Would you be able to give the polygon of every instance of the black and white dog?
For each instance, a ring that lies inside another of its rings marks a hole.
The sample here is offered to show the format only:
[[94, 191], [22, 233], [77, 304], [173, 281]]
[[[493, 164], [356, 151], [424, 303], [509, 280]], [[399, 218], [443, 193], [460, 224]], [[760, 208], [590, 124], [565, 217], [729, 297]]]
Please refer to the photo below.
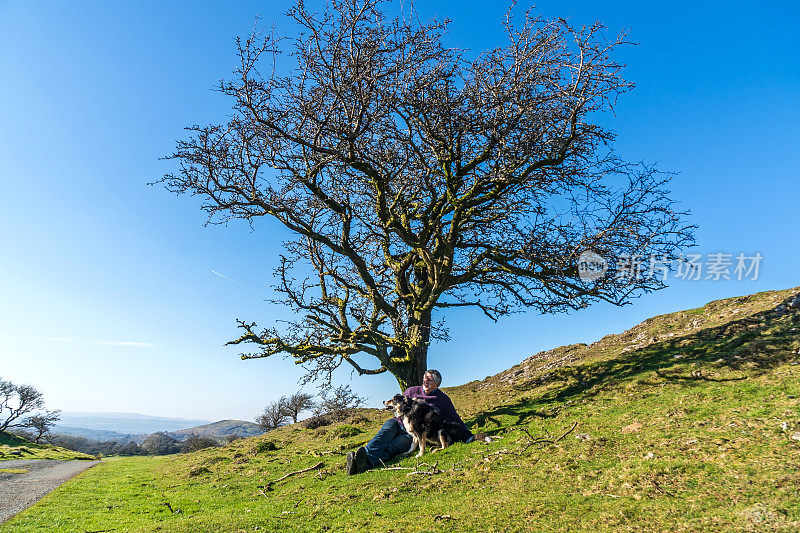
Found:
[[413, 442], [409, 454], [419, 447], [418, 458], [424, 454], [427, 442], [439, 443], [441, 447], [432, 451], [437, 451], [445, 448], [455, 442], [462, 442], [471, 436], [469, 431], [459, 424], [449, 421], [437, 409], [420, 399], [414, 399], [398, 394], [391, 399], [384, 402], [385, 409], [394, 411], [395, 416], [401, 419], [406, 430], [412, 436]]

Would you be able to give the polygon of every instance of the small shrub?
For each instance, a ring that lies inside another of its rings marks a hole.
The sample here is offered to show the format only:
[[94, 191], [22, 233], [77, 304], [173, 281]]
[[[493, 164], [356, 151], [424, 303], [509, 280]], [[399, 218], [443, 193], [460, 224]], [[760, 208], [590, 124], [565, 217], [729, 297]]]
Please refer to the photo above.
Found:
[[332, 429], [331, 434], [336, 437], [342, 438], [351, 437], [359, 434], [363, 432], [362, 430], [354, 426], [350, 425], [343, 425]]
[[277, 450], [277, 447], [275, 443], [271, 441], [263, 441], [258, 443], [256, 447], [256, 453], [263, 453]]
[[189, 472], [189, 477], [194, 477], [211, 472], [211, 470], [204, 466], [193, 467]]
[[324, 415], [316, 415], [306, 419], [303, 423], [305, 428], [310, 429], [316, 429], [325, 426], [329, 425], [332, 423], [330, 419]]
[[350, 417], [346, 420], [349, 424], [356, 425], [365, 424], [370, 422], [370, 419], [362, 415], [358, 414], [355, 414]]
[[210, 437], [204, 436], [192, 435], [183, 442], [181, 449], [181, 453], [190, 453], [204, 449], [219, 446], [216, 440]]

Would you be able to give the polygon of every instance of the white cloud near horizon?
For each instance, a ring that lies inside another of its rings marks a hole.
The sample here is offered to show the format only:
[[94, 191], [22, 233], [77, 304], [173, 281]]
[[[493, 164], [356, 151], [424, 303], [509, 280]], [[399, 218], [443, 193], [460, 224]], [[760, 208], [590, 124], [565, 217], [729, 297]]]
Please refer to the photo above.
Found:
[[93, 341], [90, 343], [96, 345], [111, 346], [138, 347], [154, 347], [157, 345], [155, 343], [136, 341]]
[[149, 348], [157, 346], [156, 343], [132, 340], [93, 340], [87, 341], [73, 337], [64, 336], [50, 337], [46, 337], [38, 339], [22, 338], [0, 333], [0, 340], [4, 340], [20, 342], [27, 342], [53, 344], [83, 344], [103, 346], [130, 347]]
[[56, 343], [63, 344], [67, 343], [72, 344], [80, 342], [77, 338], [65, 336], [61, 336], [57, 337], [48, 337], [41, 339], [42, 342], [51, 343]]

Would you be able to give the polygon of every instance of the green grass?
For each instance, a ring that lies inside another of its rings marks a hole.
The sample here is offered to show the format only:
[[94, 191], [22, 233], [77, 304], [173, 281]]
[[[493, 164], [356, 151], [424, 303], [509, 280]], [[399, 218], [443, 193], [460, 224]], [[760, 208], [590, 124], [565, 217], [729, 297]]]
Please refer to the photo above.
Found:
[[[9, 531], [275, 531], [582, 531], [796, 531], [800, 529], [800, 372], [798, 363], [800, 307], [779, 309], [780, 302], [799, 293], [795, 289], [705, 305], [702, 316], [688, 311], [654, 318], [629, 331], [594, 343], [555, 350], [547, 357], [535, 357], [507, 373], [447, 390], [471, 427], [496, 436], [490, 444], [455, 445], [445, 451], [424, 456], [423, 462], [409, 456], [385, 469], [350, 477], [344, 473], [344, 453], [367, 440], [387, 416], [378, 410], [364, 410], [341, 424], [310, 430], [294, 425], [220, 448], [164, 458], [124, 458], [108, 460], [61, 487], [4, 526]], [[264, 487], [287, 473], [319, 464], [324, 466]], [[580, 356], [566, 365], [553, 365], [553, 361], [573, 352]]]
[[46, 444], [38, 444], [4, 432], [0, 432], [0, 461], [6, 460], [23, 459], [46, 459], [69, 460], [92, 460], [97, 459], [93, 456]]
[[30, 441], [16, 436], [12, 434], [0, 431], [0, 446], [10, 446], [8, 447], [23, 445], [28, 444]]

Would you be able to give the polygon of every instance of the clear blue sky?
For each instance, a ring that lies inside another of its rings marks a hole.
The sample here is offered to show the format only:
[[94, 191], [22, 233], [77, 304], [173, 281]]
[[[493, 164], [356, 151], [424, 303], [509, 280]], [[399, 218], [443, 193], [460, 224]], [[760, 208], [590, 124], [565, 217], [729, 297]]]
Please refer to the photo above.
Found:
[[[297, 390], [298, 369], [287, 359], [239, 361], [237, 348], [222, 345], [236, 335], [236, 317], [270, 324], [281, 311], [264, 303], [281, 236], [272, 223], [204, 227], [198, 199], [178, 197], [146, 184], [174, 167], [158, 158], [170, 152], [185, 125], [224, 121], [231, 103], [210, 89], [220, 77], [229, 76], [235, 60], [234, 36], [247, 34], [257, 13], [281, 30], [286, 2], [70, 2], [6, 0], [0, 8], [0, 377], [33, 384], [44, 392], [49, 407], [69, 411], [125, 411], [167, 416], [252, 419], [268, 402]], [[622, 309], [600, 305], [576, 314], [542, 317], [533, 312], [492, 323], [479, 313], [460, 311], [447, 315], [453, 341], [432, 346], [429, 363], [443, 372], [447, 386], [499, 372], [537, 351], [625, 330], [651, 315], [699, 306], [712, 299], [800, 285], [797, 194], [800, 175], [800, 70], [796, 42], [800, 11], [797, 2], [736, 3], [548, 2], [537, 2], [544, 17], [567, 16], [575, 25], [601, 20], [614, 32], [627, 27], [638, 45], [621, 51], [627, 75], [638, 87], [619, 101], [615, 117], [607, 117], [618, 133], [617, 149], [628, 159], [649, 161], [680, 173], [672, 187], [674, 197], [695, 214], [698, 253], [761, 253], [764, 257], [758, 281], [679, 281]], [[420, 13], [452, 18], [450, 44], [478, 51], [501, 43], [500, 21], [505, 9], [501, 2], [418, 0]], [[375, 404], [396, 391], [391, 376], [357, 378], [342, 370], [337, 376]]]

